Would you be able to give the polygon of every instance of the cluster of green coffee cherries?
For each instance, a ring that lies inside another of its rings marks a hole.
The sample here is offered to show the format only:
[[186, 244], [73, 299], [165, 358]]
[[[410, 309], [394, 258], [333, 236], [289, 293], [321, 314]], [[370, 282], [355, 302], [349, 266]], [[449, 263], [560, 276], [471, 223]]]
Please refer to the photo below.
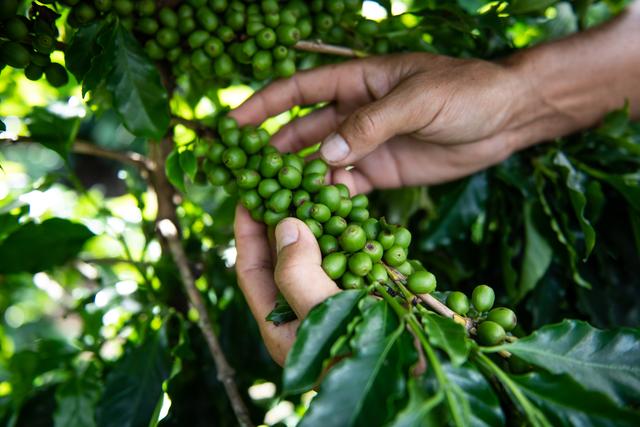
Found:
[[351, 196], [347, 187], [341, 184], [328, 185], [324, 182], [328, 172], [328, 165], [319, 158], [308, 161], [296, 154], [283, 154], [269, 144], [269, 134], [262, 129], [249, 126], [240, 128], [232, 118], [222, 117], [218, 123], [219, 141], [202, 140], [208, 149], [200, 168], [212, 185], [224, 187], [229, 193], [238, 195], [240, 203], [248, 210], [254, 220], [273, 226], [286, 217], [297, 217], [305, 223], [317, 239], [323, 256], [322, 266], [327, 275], [345, 289], [361, 288], [375, 283], [386, 284], [389, 280], [390, 272], [398, 272], [407, 277], [407, 285], [412, 292], [419, 294], [429, 293], [436, 289], [436, 278], [415, 261], [407, 261], [408, 249], [411, 242], [411, 233], [404, 227], [392, 225], [370, 217], [367, 196], [362, 194]]
[[492, 288], [486, 285], [479, 285], [473, 289], [470, 303], [469, 298], [463, 293], [459, 291], [455, 291], [448, 294], [446, 301], [446, 305], [453, 311], [462, 316], [468, 316], [475, 320], [478, 324], [476, 331], [479, 342], [484, 345], [497, 345], [503, 342], [506, 338], [508, 333], [512, 331], [517, 325], [517, 318], [515, 313], [511, 309], [504, 307], [499, 307], [493, 308], [495, 300], [495, 294]]
[[73, 7], [69, 19], [71, 25], [83, 25], [110, 13], [116, 13], [124, 25], [132, 30], [141, 41], [149, 57], [157, 61], [165, 60], [172, 64], [174, 75], [181, 75], [194, 72], [203, 78], [231, 78], [236, 72], [260, 80], [272, 77], [289, 77], [296, 71], [296, 51], [292, 48], [300, 39], [323, 38], [338, 42], [344, 40], [349, 32], [357, 30], [367, 33], [376, 33], [377, 27], [376, 22], [363, 19], [358, 13], [362, 5], [362, 0], [317, 0], [310, 2], [299, 0], [280, 1], [276, 0], [249, 1], [229, 0], [188, 0], [161, 7], [154, 0], [62, 0]]
[[18, 13], [19, 7], [19, 0], [0, 0], [0, 71], [6, 66], [24, 70], [24, 74], [28, 79], [36, 81], [45, 76], [49, 84], [55, 87], [64, 86], [68, 81], [68, 74], [62, 65], [51, 62], [50, 55], [56, 48], [58, 33], [55, 22], [59, 15], [49, 8], [33, 3], [27, 17]]

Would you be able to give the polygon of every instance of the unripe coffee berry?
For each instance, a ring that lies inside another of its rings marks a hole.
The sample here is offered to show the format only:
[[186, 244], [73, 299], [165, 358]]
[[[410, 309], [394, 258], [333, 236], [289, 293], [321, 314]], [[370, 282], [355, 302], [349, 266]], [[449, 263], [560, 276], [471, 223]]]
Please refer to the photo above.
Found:
[[502, 307], [498, 307], [491, 310], [487, 316], [487, 320], [492, 321], [498, 324], [504, 328], [506, 332], [513, 330], [517, 324], [517, 318], [514, 312], [508, 308]]
[[479, 342], [483, 345], [491, 346], [499, 344], [503, 342], [506, 336], [505, 330], [498, 323], [491, 321], [487, 320], [479, 324], [477, 328], [477, 333]]
[[415, 294], [427, 294], [433, 292], [436, 288], [436, 280], [435, 276], [431, 273], [427, 271], [416, 271], [408, 277], [407, 284], [409, 290]]
[[463, 317], [469, 310], [470, 306], [468, 297], [463, 293], [459, 291], [454, 291], [449, 294], [446, 301], [446, 305], [452, 310]]
[[490, 310], [493, 306], [495, 299], [495, 294], [492, 288], [486, 285], [480, 285], [473, 289], [472, 296], [472, 302], [474, 306], [478, 312], [485, 312]]
[[322, 263], [322, 267], [325, 272], [331, 279], [335, 280], [341, 277], [345, 273], [347, 266], [347, 259], [344, 254], [339, 252], [335, 252], [328, 255], [323, 258]]

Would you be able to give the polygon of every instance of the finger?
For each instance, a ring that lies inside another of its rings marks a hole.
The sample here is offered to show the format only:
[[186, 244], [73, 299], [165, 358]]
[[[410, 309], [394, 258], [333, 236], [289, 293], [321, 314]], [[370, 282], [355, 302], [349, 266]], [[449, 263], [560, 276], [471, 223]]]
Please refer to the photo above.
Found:
[[353, 163], [363, 158], [389, 139], [397, 135], [411, 132], [416, 130], [416, 105], [408, 106], [406, 90], [399, 90], [391, 93], [378, 100], [362, 106], [344, 120], [336, 133], [332, 134], [323, 141], [320, 151], [322, 157], [333, 166], [345, 166]]
[[267, 315], [274, 308], [278, 291], [274, 281], [271, 255], [264, 225], [254, 222], [247, 210], [238, 205], [234, 227], [237, 251], [236, 268], [239, 285], [246, 299], [250, 309], [259, 324], [264, 323]]
[[305, 116], [296, 119], [281, 128], [273, 137], [271, 141], [273, 145], [283, 152], [296, 152], [304, 148], [314, 144], [320, 142], [337, 128], [338, 124], [338, 118], [335, 106], [330, 105], [315, 111]]
[[347, 186], [352, 196], [362, 193], [367, 193], [373, 189], [372, 185], [366, 176], [361, 173], [356, 169], [349, 170], [342, 168], [332, 170], [330, 181], [332, 184], [341, 183]]
[[335, 100], [338, 95], [347, 99], [360, 96], [366, 89], [365, 83], [362, 79], [363, 60], [356, 60], [337, 64], [328, 65], [310, 70], [301, 71], [286, 79], [277, 80], [254, 94], [231, 114], [235, 118], [243, 124], [259, 124], [268, 118], [284, 112], [297, 105], [306, 105]]
[[335, 293], [339, 292], [339, 288], [326, 274], [321, 266], [321, 254], [315, 238], [306, 225], [298, 219], [289, 218], [280, 222], [276, 228], [276, 242], [278, 250], [278, 258], [275, 271], [275, 278], [278, 287], [300, 319], [304, 318], [313, 307]]

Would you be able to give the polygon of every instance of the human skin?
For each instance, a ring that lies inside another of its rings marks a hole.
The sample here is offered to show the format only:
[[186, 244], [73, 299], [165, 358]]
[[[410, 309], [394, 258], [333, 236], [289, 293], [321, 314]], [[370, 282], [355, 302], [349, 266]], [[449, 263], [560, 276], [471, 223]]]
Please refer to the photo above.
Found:
[[[632, 118], [640, 118], [640, 0], [636, 0], [620, 17], [604, 25], [564, 39], [522, 51], [496, 62], [473, 59], [459, 59], [423, 53], [398, 54], [361, 59], [301, 72], [288, 79], [276, 81], [255, 94], [231, 114], [242, 124], [257, 124], [296, 105], [329, 104], [284, 126], [271, 140], [281, 151], [295, 151], [321, 141], [320, 155], [332, 166], [332, 181], [346, 183], [353, 192], [367, 192], [372, 189], [441, 183], [468, 175], [501, 162], [515, 152], [536, 144], [596, 125], [608, 111], [622, 107], [627, 100]], [[277, 327], [264, 319], [274, 305], [278, 289], [283, 293], [300, 319], [314, 306], [339, 290], [320, 268], [321, 255], [314, 237], [302, 222], [292, 218], [282, 221], [275, 230], [277, 256], [272, 255], [265, 227], [253, 221], [241, 206], [237, 211], [235, 227], [238, 256], [236, 267], [240, 286], [258, 323], [267, 347], [276, 362], [282, 364], [295, 337], [297, 322]]]

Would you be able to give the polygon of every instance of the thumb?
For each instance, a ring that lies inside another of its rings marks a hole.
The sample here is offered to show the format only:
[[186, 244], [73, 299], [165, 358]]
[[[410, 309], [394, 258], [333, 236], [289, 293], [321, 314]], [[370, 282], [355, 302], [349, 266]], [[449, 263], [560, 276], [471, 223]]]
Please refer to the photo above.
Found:
[[332, 166], [346, 166], [354, 163], [373, 151], [380, 145], [396, 135], [408, 131], [406, 122], [407, 118], [403, 108], [406, 102], [399, 100], [397, 94], [392, 93], [380, 99], [359, 108], [344, 120], [339, 127], [337, 132], [330, 135], [323, 141], [320, 151], [321, 156]]
[[278, 254], [275, 272], [275, 278], [276, 284], [299, 318], [303, 319], [313, 307], [335, 293], [339, 292], [339, 288], [326, 274], [321, 266], [321, 255], [319, 247], [314, 236], [304, 222], [294, 218], [286, 218], [278, 224], [275, 231], [276, 245]]

